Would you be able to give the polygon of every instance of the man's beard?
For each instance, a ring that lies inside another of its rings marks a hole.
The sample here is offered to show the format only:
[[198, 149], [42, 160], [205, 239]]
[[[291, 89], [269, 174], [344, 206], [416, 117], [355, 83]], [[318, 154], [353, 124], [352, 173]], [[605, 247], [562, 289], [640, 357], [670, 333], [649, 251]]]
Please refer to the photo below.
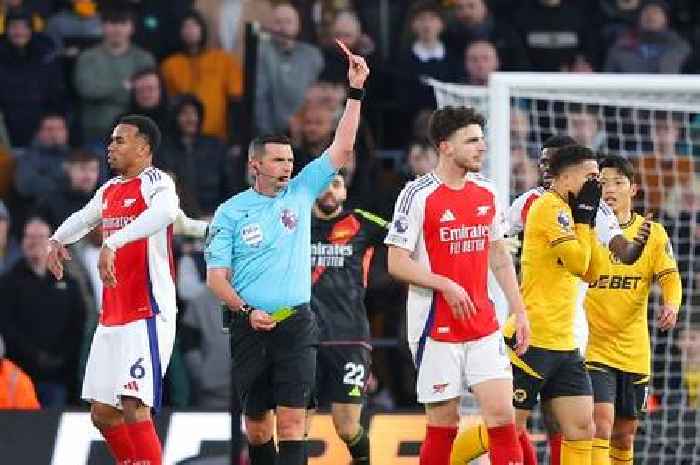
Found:
[[481, 165], [479, 165], [475, 166], [470, 163], [465, 163], [464, 165], [460, 165], [460, 169], [461, 168], [465, 170], [465, 174], [468, 173], [477, 173], [481, 171]]
[[467, 173], [476, 173], [480, 172], [482, 167], [480, 163], [474, 163], [470, 161], [465, 161], [462, 163], [457, 162], [457, 166], [465, 171], [465, 175]]
[[340, 204], [331, 204], [323, 202], [316, 202], [317, 207], [323, 214], [328, 215], [329, 215], [333, 213], [338, 209], [339, 205]]

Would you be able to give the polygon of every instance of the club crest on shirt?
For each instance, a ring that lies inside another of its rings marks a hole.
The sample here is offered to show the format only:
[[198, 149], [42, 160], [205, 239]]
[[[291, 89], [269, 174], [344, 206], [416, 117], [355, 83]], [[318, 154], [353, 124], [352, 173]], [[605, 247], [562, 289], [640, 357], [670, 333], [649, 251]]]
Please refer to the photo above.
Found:
[[352, 236], [352, 230], [351, 230], [347, 228], [340, 228], [342, 229], [334, 230], [331, 235], [330, 240], [335, 241], [342, 240], [348, 237]]
[[483, 206], [478, 206], [476, 210], [476, 215], [479, 216], [484, 216], [487, 214], [491, 207], [488, 205], [481, 205]]
[[282, 224], [289, 232], [294, 231], [297, 225], [298, 219], [294, 211], [290, 209], [286, 208], [281, 211], [280, 216], [280, 220]]
[[568, 216], [565, 211], [560, 211], [557, 216], [557, 222], [560, 226], [563, 231], [567, 232], [571, 232], [572, 228], [571, 223]]
[[263, 240], [263, 236], [262, 229], [258, 223], [254, 223], [244, 226], [241, 230], [241, 236], [243, 241], [248, 245], [252, 247], [258, 247]]

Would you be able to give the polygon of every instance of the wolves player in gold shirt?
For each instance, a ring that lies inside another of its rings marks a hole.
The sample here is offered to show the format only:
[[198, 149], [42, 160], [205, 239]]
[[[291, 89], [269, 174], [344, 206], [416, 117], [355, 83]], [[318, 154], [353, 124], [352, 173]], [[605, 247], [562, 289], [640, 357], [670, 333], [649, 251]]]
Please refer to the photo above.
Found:
[[[632, 447], [639, 417], [645, 410], [651, 359], [647, 311], [648, 298], [652, 281], [657, 280], [661, 287], [663, 302], [657, 319], [660, 330], [668, 330], [675, 326], [681, 299], [681, 281], [668, 237], [661, 223], [647, 222], [651, 227], [647, 243], [640, 258], [633, 265], [625, 265], [614, 259], [608, 259], [603, 267], [594, 272], [584, 301], [589, 327], [589, 336], [585, 362], [593, 385], [595, 432], [593, 450], [594, 465], [631, 465], [633, 461]], [[604, 201], [613, 209], [627, 239], [635, 238], [646, 220], [631, 211], [632, 199], [637, 191], [632, 166], [628, 160], [619, 156], [609, 156], [600, 162], [601, 180]]]
[[525, 231], [521, 264], [522, 282], [521, 287], [531, 325], [532, 334], [530, 349], [520, 357], [511, 354], [514, 374], [514, 402], [518, 427], [525, 431], [528, 416], [539, 399], [548, 405], [562, 431], [561, 465], [590, 465], [593, 433], [592, 410], [592, 389], [583, 360], [577, 348], [573, 333], [576, 298], [579, 280], [591, 266], [592, 246], [596, 240], [592, 227], [601, 197], [596, 156], [590, 149], [579, 145], [571, 145], [559, 149], [550, 160], [550, 172], [553, 178], [550, 189], [531, 206]]
[[[597, 240], [592, 228], [601, 198], [601, 188], [598, 182], [598, 166], [595, 154], [588, 148], [578, 145], [568, 145], [557, 150], [550, 159], [549, 169], [552, 179], [550, 188], [532, 204], [527, 218], [521, 260], [521, 288], [531, 326], [531, 345], [523, 355], [509, 354], [513, 368], [514, 405], [516, 409], [516, 422], [520, 434], [525, 433], [527, 420], [539, 397], [560, 426], [564, 438], [561, 449], [561, 464], [566, 465], [590, 465], [593, 433], [592, 412], [593, 408], [591, 383], [574, 338], [574, 319], [579, 280], [591, 266], [592, 242]], [[524, 464], [537, 464], [534, 450], [531, 455], [524, 454]], [[505, 337], [514, 334], [510, 320], [503, 330]], [[457, 464], [466, 453], [453, 453], [452, 463]]]
[[[641, 232], [632, 240], [626, 238], [612, 209], [601, 200], [595, 219], [594, 234], [600, 243], [607, 244], [610, 252], [618, 257], [622, 263], [633, 264], [641, 255], [648, 235]], [[513, 203], [510, 210], [511, 234], [523, 232], [528, 213], [535, 200], [542, 196], [550, 186], [549, 162], [554, 153], [562, 147], [577, 144], [574, 140], [567, 136], [557, 135], [551, 137], [544, 142], [538, 166], [541, 185], [519, 196]], [[459, 433], [453, 445], [450, 465], [465, 465], [488, 451], [488, 443], [483, 423], [479, 423]], [[560, 465], [561, 435], [557, 424], [548, 408], [550, 404], [544, 404], [543, 417], [550, 447], [550, 465]], [[603, 255], [596, 257], [597, 263], [608, 263], [607, 251], [602, 249], [598, 252]], [[536, 457], [528, 463], [528, 448], [523, 447], [524, 457], [524, 465], [536, 464]], [[506, 324], [504, 334], [507, 341], [511, 340], [512, 324]], [[576, 319], [585, 318], [583, 308], [577, 306]], [[582, 288], [580, 286], [578, 298], [582, 300]], [[580, 335], [575, 334], [576, 340], [580, 342]], [[581, 325], [578, 321], [574, 325]]]

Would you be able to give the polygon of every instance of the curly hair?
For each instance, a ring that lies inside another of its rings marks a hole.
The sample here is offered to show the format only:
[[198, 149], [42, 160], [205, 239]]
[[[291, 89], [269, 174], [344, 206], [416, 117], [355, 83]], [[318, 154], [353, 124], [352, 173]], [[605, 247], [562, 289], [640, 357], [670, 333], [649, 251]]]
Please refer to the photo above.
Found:
[[439, 147], [440, 143], [448, 139], [457, 131], [462, 128], [475, 124], [479, 126], [483, 129], [485, 124], [485, 117], [474, 110], [476, 109], [469, 107], [457, 107], [447, 106], [433, 112], [429, 121], [429, 136], [435, 147]]

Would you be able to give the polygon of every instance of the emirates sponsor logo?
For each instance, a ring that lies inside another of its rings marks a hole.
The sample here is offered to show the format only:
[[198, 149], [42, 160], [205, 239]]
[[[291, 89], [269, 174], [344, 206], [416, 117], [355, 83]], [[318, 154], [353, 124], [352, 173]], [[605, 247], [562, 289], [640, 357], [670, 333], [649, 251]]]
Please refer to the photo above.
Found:
[[489, 235], [489, 226], [483, 225], [468, 226], [464, 225], [456, 228], [442, 227], [439, 229], [440, 241], [449, 243], [450, 254], [454, 255], [463, 253], [480, 252], [485, 250], [487, 243], [487, 239]]
[[135, 216], [131, 215], [132, 216], [123, 216], [119, 217], [103, 218], [102, 225], [103, 229], [111, 230], [116, 229], [120, 229], [127, 225], [135, 219]]
[[344, 261], [345, 257], [350, 257], [353, 253], [353, 246], [351, 245], [332, 244], [322, 243], [319, 242], [311, 245], [311, 261], [313, 266], [342, 268], [344, 265]]

